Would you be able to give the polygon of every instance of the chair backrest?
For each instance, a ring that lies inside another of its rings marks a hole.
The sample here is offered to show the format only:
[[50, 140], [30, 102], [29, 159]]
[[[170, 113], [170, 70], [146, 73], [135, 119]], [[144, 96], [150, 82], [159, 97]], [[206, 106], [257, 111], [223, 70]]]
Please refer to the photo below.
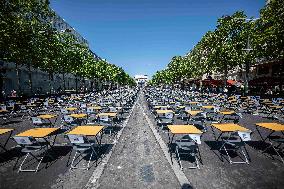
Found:
[[187, 106], [185, 107], [185, 111], [191, 111], [191, 107]]
[[93, 108], [88, 107], [87, 109], [87, 113], [94, 113], [95, 111], [95, 109]]
[[198, 144], [201, 144], [201, 135], [199, 134], [189, 134], [189, 136], [192, 140]]
[[109, 121], [109, 117], [106, 115], [100, 115], [99, 118], [100, 121], [103, 121], [108, 122]]
[[60, 110], [62, 114], [68, 114], [68, 111], [66, 109], [62, 109]]
[[42, 124], [43, 123], [41, 118], [35, 117], [31, 117], [33, 124]]
[[86, 108], [88, 106], [84, 103], [82, 104], [80, 104], [81, 109], [82, 108]]
[[2, 110], [6, 110], [6, 106], [5, 105], [1, 105], [3, 106], [0, 106], [1, 111]]
[[31, 137], [25, 137], [19, 136], [15, 136], [13, 137], [17, 144], [22, 145], [30, 145], [35, 143], [35, 139], [34, 139]]
[[49, 106], [49, 105], [48, 101], [46, 101], [42, 104], [44, 104], [44, 106]]
[[20, 108], [22, 110], [26, 110], [28, 108], [24, 105], [21, 105]]
[[180, 102], [176, 102], [175, 105], [176, 106], [180, 106], [182, 104]]
[[164, 106], [160, 107], [160, 110], [167, 110], [169, 108], [167, 106]]
[[70, 123], [74, 121], [74, 119], [70, 116], [68, 115], [64, 115], [63, 118], [65, 122]]
[[77, 135], [68, 135], [70, 134], [67, 135], [69, 139], [72, 144], [81, 144], [85, 143], [85, 140], [83, 136]]
[[220, 107], [216, 106], [214, 106], [214, 112], [219, 112], [220, 111]]
[[251, 139], [251, 131], [238, 131], [238, 134], [242, 140], [243, 141], [250, 141]]
[[174, 114], [172, 112], [168, 112], [166, 113], [165, 114], [165, 118], [170, 119], [172, 119]]
[[109, 111], [112, 112], [117, 112], [117, 109], [114, 107], [109, 107]]
[[195, 141], [188, 135], [184, 135], [181, 139], [175, 141], [177, 142], [174, 142], [180, 147], [178, 148], [182, 148], [184, 146], [190, 146], [194, 145]]

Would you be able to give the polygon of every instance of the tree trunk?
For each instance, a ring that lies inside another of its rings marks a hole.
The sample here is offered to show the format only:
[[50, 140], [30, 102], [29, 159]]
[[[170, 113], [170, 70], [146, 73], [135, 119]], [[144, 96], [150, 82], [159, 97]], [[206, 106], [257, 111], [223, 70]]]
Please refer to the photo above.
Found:
[[4, 97], [2, 91], [4, 90], [3, 87], [4, 80], [3, 77], [3, 73], [1, 72], [4, 72], [4, 67], [3, 69], [2, 67], [3, 70], [0, 70], [0, 101], [2, 101], [2, 98], [4, 102]]
[[18, 91], [18, 94], [22, 93], [21, 92], [20, 78], [19, 65], [20, 64], [16, 63], [16, 68], [15, 66], [16, 71], [16, 75], [17, 79], [16, 87]]
[[28, 83], [29, 83], [30, 94], [33, 95], [33, 89], [32, 76], [31, 67], [31, 63], [29, 63], [28, 70], [28, 75], [29, 79]]
[[53, 81], [53, 73], [49, 72], [49, 92], [51, 95], [52, 91], [51, 90], [52, 86], [51, 82]]
[[248, 61], [247, 61], [245, 65], [245, 78], [244, 91], [246, 95], [248, 92], [248, 88], [249, 88], [248, 84], [249, 80], [250, 64]]
[[65, 73], [63, 71], [62, 75], [63, 79], [63, 90], [65, 93]]
[[224, 66], [224, 86], [227, 87], [227, 83], [228, 71], [228, 67], [226, 63]]
[[75, 83], [76, 87], [75, 85], [76, 89], [76, 94], [78, 94], [78, 79], [76, 75], [75, 78]]

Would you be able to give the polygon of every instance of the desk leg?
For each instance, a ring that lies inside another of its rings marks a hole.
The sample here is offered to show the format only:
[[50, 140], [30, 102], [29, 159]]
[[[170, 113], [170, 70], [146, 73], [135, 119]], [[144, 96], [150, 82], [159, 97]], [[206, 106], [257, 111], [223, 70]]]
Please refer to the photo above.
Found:
[[261, 138], [264, 143], [265, 141], [259, 130], [258, 126], [256, 126], [256, 129]]

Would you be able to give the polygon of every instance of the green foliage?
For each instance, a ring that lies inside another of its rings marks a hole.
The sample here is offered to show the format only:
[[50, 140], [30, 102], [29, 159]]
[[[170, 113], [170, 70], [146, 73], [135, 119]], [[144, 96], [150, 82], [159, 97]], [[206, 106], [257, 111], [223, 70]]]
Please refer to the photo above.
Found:
[[229, 16], [224, 16], [218, 19], [216, 29], [213, 31], [208, 31], [188, 54], [184, 57], [178, 56], [173, 57], [166, 69], [157, 72], [152, 78], [151, 84], [158, 84], [165, 83], [169, 84], [173, 83], [177, 83], [185, 79], [198, 78], [205, 74], [208, 74], [212, 72], [224, 72], [225, 79], [229, 70], [233, 69], [237, 66], [241, 66], [247, 63], [254, 63], [260, 59], [276, 60], [283, 59], [284, 55], [284, 37], [284, 1], [280, 0], [273, 0], [260, 11], [261, 17], [257, 20], [251, 20], [247, 21], [244, 12], [238, 11]]
[[69, 32], [58, 32], [52, 25], [51, 21], [54, 20], [55, 13], [49, 8], [49, 1], [45, 0], [40, 1], [34, 0], [0, 0], [0, 59], [9, 62], [14, 62], [18, 64], [24, 64], [47, 71], [51, 74], [56, 73], [72, 73], [79, 76], [91, 79], [96, 79], [117, 83], [122, 85], [133, 84], [134, 80], [121, 68], [100, 59], [96, 59], [90, 51], [87, 45], [81, 43]]

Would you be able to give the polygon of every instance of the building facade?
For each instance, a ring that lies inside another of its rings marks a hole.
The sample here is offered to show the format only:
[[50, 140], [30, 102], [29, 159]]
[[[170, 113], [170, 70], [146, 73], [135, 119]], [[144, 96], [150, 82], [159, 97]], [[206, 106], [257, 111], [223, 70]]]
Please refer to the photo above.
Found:
[[143, 86], [147, 84], [148, 80], [148, 75], [136, 75], [135, 74], [134, 79], [137, 85], [142, 85]]
[[[54, 93], [58, 92], [63, 91], [63, 89], [67, 90], [82, 89], [82, 88], [87, 89], [93, 88], [94, 83], [88, 79], [82, 78], [77, 78], [71, 74], [52, 74], [52, 80], [48, 73], [44, 71], [39, 69], [31, 68], [32, 82], [32, 91], [30, 90], [29, 75], [29, 69], [25, 66], [19, 66], [16, 69], [16, 64], [9, 62], [5, 62], [0, 60], [0, 64], [3, 81], [3, 92], [6, 96], [10, 95], [12, 90], [16, 90], [18, 94], [26, 95]], [[52, 23], [53, 27], [60, 32], [70, 32], [77, 38], [79, 42], [86, 44], [88, 47], [88, 41], [82, 36], [71, 26], [62, 18], [56, 13], [54, 17], [47, 21]], [[98, 55], [91, 51], [95, 58], [101, 59]]]

